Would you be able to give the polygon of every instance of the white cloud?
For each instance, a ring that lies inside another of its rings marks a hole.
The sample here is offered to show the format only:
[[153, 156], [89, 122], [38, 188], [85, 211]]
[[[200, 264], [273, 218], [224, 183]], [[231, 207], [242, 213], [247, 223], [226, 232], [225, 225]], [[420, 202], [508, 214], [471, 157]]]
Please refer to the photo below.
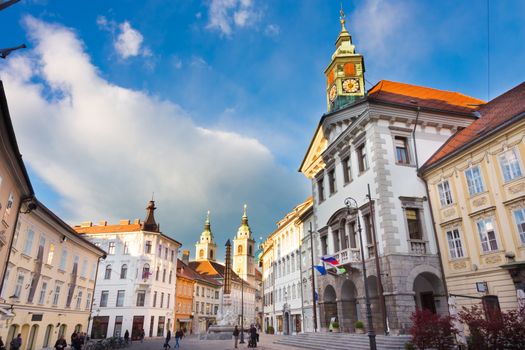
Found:
[[[59, 194], [62, 207], [59, 213], [72, 224], [90, 220], [108, 219], [113, 222], [123, 218], [143, 217], [145, 204], [154, 191], [158, 208], [157, 217], [165, 233], [172, 234], [178, 239], [192, 244], [201, 230], [202, 217], [207, 209], [212, 210], [216, 232], [220, 239], [233, 233], [239, 222], [243, 203], [247, 202], [250, 208], [252, 222], [273, 220], [280, 215], [278, 207], [293, 198], [301, 199], [300, 186], [291, 181], [291, 175], [277, 165], [270, 151], [256, 139], [226, 130], [217, 130], [195, 123], [189, 114], [176, 104], [146, 93], [118, 86], [103, 78], [84, 50], [83, 44], [70, 29], [40, 21], [32, 17], [26, 17], [23, 21], [34, 49], [24, 51], [7, 62], [0, 70], [7, 92], [11, 113], [24, 159], [37, 174]], [[220, 220], [228, 221], [228, 225], [220, 225]]]
[[151, 57], [153, 56], [151, 49], [143, 46], [144, 37], [138, 30], [133, 28], [128, 20], [118, 24], [114, 20], [109, 20], [103, 15], [97, 17], [96, 23], [101, 30], [110, 32], [113, 36], [113, 45], [118, 55], [123, 59], [136, 56]]
[[132, 28], [129, 22], [125, 21], [119, 25], [120, 32], [117, 37], [117, 39], [114, 44], [114, 47], [121, 57], [125, 59], [131, 56], [138, 56], [141, 52], [141, 46], [143, 42], [143, 37], [141, 33], [135, 29]]
[[211, 0], [209, 7], [209, 17], [208, 28], [218, 30], [225, 35], [230, 35], [233, 31], [233, 27], [237, 27], [240, 28], [252, 26], [260, 19], [260, 13], [256, 11], [252, 0]]
[[351, 15], [347, 17], [347, 27], [361, 45], [357, 47], [358, 52], [366, 53], [367, 57], [382, 67], [387, 66], [391, 68], [394, 61], [397, 68], [402, 68], [402, 65], [419, 56], [425, 51], [424, 45], [423, 26], [418, 22], [417, 3], [383, 0], [369, 0], [361, 3]]

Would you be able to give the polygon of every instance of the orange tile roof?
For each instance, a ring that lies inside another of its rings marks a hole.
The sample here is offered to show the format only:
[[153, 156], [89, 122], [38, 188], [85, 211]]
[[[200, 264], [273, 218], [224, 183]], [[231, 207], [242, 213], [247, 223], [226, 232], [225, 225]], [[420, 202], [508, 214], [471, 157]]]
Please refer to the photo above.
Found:
[[446, 141], [437, 152], [433, 154], [421, 168], [422, 172], [447, 157], [458, 152], [464, 147], [474, 142], [480, 141], [485, 136], [514, 120], [515, 117], [520, 117], [525, 115], [525, 81], [519, 85], [490, 101], [490, 102], [479, 108], [480, 117], [466, 128], [458, 132]]
[[109, 233], [130, 232], [141, 231], [142, 228], [140, 223], [136, 224], [118, 225], [110, 225], [80, 226], [76, 226], [72, 228], [78, 233], [84, 234], [89, 233], [93, 234], [98, 233]]
[[385, 80], [382, 80], [368, 91], [368, 100], [376, 102], [384, 102], [415, 107], [416, 106], [423, 108], [459, 113], [470, 113], [478, 108], [479, 105], [485, 103], [484, 101], [456, 92], [447, 91], [430, 88]]

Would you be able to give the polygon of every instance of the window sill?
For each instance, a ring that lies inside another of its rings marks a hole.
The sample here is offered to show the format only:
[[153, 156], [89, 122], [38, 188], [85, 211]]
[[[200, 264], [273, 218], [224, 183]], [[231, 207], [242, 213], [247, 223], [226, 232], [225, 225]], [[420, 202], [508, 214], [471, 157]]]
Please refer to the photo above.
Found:
[[397, 162], [397, 160], [395, 164], [399, 166], [411, 168], [416, 168], [416, 165], [412, 163], [405, 163]]
[[494, 255], [496, 254], [503, 253], [504, 251], [503, 249], [499, 249], [497, 250], [489, 251], [485, 252], [481, 251], [480, 254], [480, 256], [484, 257], [494, 254]]
[[469, 192], [469, 197], [470, 199], [474, 199], [474, 198], [482, 196], [489, 193], [489, 191], [485, 190], [486, 191], [479, 192], [471, 195]]
[[464, 257], [453, 258], [449, 258], [449, 262], [452, 262], [467, 261], [471, 259], [467, 256], [462, 256]]
[[329, 198], [330, 198], [338, 193], [336, 192], [338, 191], [335, 191], [329, 194]]
[[366, 173], [369, 169], [370, 168], [368, 168], [364, 170], [359, 172], [358, 174], [358, 178], [359, 177]]
[[447, 209], [455, 206], [455, 202], [453, 202], [451, 203], [443, 206], [440, 202], [440, 206], [441, 205], [440, 209]]
[[503, 186], [505, 187], [519, 181], [524, 179], [525, 177], [523, 174], [522, 176], [511, 179], [506, 182], [504, 182]]
[[66, 272], [66, 271], [59, 268], [57, 271], [62, 274], [65, 274]]

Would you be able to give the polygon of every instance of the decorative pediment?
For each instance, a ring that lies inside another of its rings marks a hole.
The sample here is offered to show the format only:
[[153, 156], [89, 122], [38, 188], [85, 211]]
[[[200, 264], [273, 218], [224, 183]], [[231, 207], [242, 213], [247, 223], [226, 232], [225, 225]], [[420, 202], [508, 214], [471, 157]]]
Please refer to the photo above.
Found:
[[303, 173], [307, 178], [312, 179], [320, 170], [324, 169], [325, 165], [321, 155], [327, 147], [328, 142], [324, 134], [323, 127], [319, 125], [311, 142], [307, 152], [300, 167], [299, 171]]

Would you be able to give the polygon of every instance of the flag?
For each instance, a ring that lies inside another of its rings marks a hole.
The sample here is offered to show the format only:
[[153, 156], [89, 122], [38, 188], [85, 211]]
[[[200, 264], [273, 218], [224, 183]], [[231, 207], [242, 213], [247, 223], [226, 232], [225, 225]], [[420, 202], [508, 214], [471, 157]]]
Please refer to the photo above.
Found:
[[314, 265], [314, 268], [316, 268], [318, 272], [322, 275], [326, 275], [327, 273], [326, 268], [324, 266], [320, 265]]
[[341, 268], [337, 267], [336, 266], [337, 274], [339, 275], [345, 273], [346, 273], [346, 269], [342, 267]]
[[321, 259], [322, 261], [330, 264], [336, 266], [334, 265], [339, 265], [339, 264], [338, 260], [333, 257], [334, 256], [329, 255], [325, 255], [321, 257]]

